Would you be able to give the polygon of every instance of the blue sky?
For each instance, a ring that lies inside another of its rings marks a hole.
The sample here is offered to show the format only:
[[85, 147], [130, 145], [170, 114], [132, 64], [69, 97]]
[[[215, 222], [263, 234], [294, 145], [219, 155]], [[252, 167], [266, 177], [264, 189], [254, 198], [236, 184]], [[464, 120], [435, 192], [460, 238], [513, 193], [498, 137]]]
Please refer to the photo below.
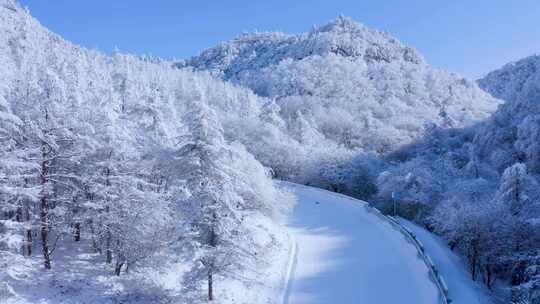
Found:
[[184, 58], [195, 55], [203, 49], [232, 38], [242, 32], [258, 30], [265, 31], [306, 32], [315, 24], [323, 24], [341, 14], [348, 16], [371, 27], [389, 32], [403, 42], [418, 49], [432, 65], [465, 75], [471, 78], [476, 78], [508, 62], [540, 52], [540, 1], [536, 0], [468, 0], [439, 1], [433, 0], [287, 0], [266, 1], [252, 0], [175, 0], [157, 0], [153, 1], [133, 0], [100, 0], [84, 1], [62, 0], [47, 1], [41, 0], [20, 0], [23, 5], [48, 28], [77, 44], [109, 52], [116, 47], [125, 52], [140, 54], [151, 54], [166, 58]]

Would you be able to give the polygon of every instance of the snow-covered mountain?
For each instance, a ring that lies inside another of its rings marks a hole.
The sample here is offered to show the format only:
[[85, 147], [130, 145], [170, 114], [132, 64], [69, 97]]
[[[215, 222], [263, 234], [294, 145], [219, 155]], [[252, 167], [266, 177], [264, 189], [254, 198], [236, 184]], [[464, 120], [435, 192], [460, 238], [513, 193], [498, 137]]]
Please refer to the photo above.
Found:
[[413, 49], [403, 45], [389, 34], [368, 28], [346, 17], [340, 17], [325, 25], [315, 28], [309, 33], [295, 35], [276, 32], [246, 33], [231, 41], [203, 51], [200, 56], [192, 58], [180, 63], [201, 69], [210, 70], [228, 80], [243, 80], [242, 74], [248, 71], [260, 70], [273, 65], [277, 65], [285, 59], [302, 60], [311, 56], [324, 56], [332, 54], [366, 62], [392, 62], [401, 61], [425, 65], [425, 59]]
[[197, 70], [207, 70], [216, 76], [251, 89], [258, 95], [275, 99], [280, 108], [280, 114], [287, 125], [288, 133], [305, 147], [336, 146], [355, 151], [376, 152], [383, 154], [414, 141], [423, 133], [425, 124], [434, 124], [444, 127], [464, 127], [485, 118], [495, 110], [499, 102], [478, 88], [475, 83], [460, 76], [430, 67], [416, 50], [401, 43], [389, 34], [368, 28], [346, 17], [339, 17], [329, 23], [302, 34], [266, 33], [245, 34], [233, 40], [203, 51], [199, 56], [177, 63], [177, 67], [192, 67]]

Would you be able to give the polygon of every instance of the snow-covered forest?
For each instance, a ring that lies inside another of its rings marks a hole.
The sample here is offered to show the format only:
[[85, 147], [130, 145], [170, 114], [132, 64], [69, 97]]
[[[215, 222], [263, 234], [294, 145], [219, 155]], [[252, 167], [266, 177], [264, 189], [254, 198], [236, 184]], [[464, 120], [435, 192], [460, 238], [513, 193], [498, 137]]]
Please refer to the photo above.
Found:
[[343, 16], [303, 34], [265, 33], [246, 34], [207, 50], [193, 58], [172, 62], [152, 56], [135, 56], [116, 51], [110, 55], [79, 47], [48, 31], [14, 0], [0, 0], [0, 295], [13, 303], [63, 303], [64, 298], [77, 294], [76, 303], [202, 303], [211, 300], [226, 303], [275, 303], [275, 294], [281, 290], [290, 237], [283, 225], [295, 201], [292, 195], [275, 184], [272, 179], [286, 180], [339, 192], [370, 202], [375, 208], [416, 222], [444, 239], [450, 248], [463, 257], [472, 278], [490, 290], [495, 300], [540, 304], [540, 68], [540, 57], [535, 56], [507, 65], [476, 82], [429, 66], [421, 54], [386, 33], [371, 29]]
[[[177, 281], [185, 297], [204, 298], [201, 286], [218, 286], [226, 276], [253, 278], [265, 273], [270, 253], [279, 250], [283, 238], [275, 227], [291, 202], [287, 195], [274, 188], [269, 169], [262, 166], [238, 141], [225, 139], [224, 127], [241, 129], [253, 119], [254, 129], [265, 130], [262, 119], [265, 103], [248, 91], [212, 78], [208, 74], [177, 70], [161, 60], [118, 54], [107, 56], [72, 45], [46, 30], [25, 11], [10, 1], [2, 1], [0, 7], [1, 117], [0, 194], [2, 205], [1, 237], [2, 293], [10, 293], [20, 282], [20, 273], [26, 268], [39, 267], [31, 262], [39, 260], [42, 268], [54, 270], [81, 252], [95, 256], [95, 260], [118, 276], [151, 265], [157, 271], [180, 259], [188, 268]], [[216, 297], [210, 288], [207, 298]], [[57, 285], [69, 284], [58, 279]], [[82, 269], [71, 269], [75, 274]]]
[[540, 60], [537, 55], [511, 64], [489, 74], [478, 82], [481, 87], [494, 96], [506, 101], [491, 117], [468, 128], [450, 129], [432, 128], [418, 142], [393, 152], [385, 157], [389, 165], [377, 177], [378, 192], [374, 200], [381, 209], [391, 210], [392, 192], [399, 205], [401, 215], [416, 220], [443, 237], [451, 248], [461, 253], [466, 259], [473, 279], [481, 281], [492, 290], [498, 279], [511, 285], [511, 296], [516, 302], [537, 303], [540, 298], [540, 204], [538, 156], [540, 152], [538, 142], [540, 87]]

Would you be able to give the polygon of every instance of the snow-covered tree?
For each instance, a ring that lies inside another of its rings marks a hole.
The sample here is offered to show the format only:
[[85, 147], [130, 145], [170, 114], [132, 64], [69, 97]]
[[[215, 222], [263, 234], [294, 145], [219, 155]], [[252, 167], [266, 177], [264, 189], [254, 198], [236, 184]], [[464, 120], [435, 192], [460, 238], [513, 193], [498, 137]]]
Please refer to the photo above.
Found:
[[28, 161], [37, 168], [33, 177], [29, 177], [27, 181], [40, 188], [37, 198], [38, 209], [38, 226], [40, 231], [42, 252], [46, 269], [51, 269], [50, 253], [53, 249], [49, 241], [50, 232], [54, 224], [58, 228], [55, 232], [58, 238], [64, 232], [62, 227], [65, 213], [69, 205], [73, 200], [73, 194], [77, 191], [79, 176], [75, 170], [78, 163], [78, 158], [82, 156], [85, 145], [77, 135], [75, 119], [71, 106], [77, 105], [66, 105], [67, 99], [63, 83], [56, 74], [49, 70], [42, 73], [37, 73], [31, 68], [22, 75], [28, 78], [27, 82], [21, 82], [17, 92], [12, 95], [14, 110], [24, 121], [24, 132], [26, 149], [39, 151]]
[[497, 195], [497, 199], [503, 203], [508, 205], [508, 207], [513, 215], [517, 215], [521, 213], [527, 212], [527, 207], [534, 203], [530, 200], [534, 199], [530, 195], [536, 184], [532, 178], [528, 176], [525, 164], [521, 163], [517, 163], [505, 169], [503, 173]]
[[192, 279], [205, 279], [207, 283], [208, 300], [214, 300], [214, 284], [215, 276], [224, 270], [238, 253], [238, 249], [235, 243], [242, 219], [239, 213], [240, 206], [238, 206], [239, 198], [233, 186], [234, 181], [225, 159], [230, 153], [224, 138], [222, 128], [215, 114], [202, 99], [192, 100], [188, 105], [192, 110], [186, 114], [186, 120], [189, 132], [189, 140], [178, 151], [178, 160], [182, 165], [191, 194], [186, 203], [186, 213], [196, 237], [194, 245], [198, 253], [199, 264], [195, 267]]
[[2, 202], [0, 209], [1, 242], [3, 249], [9, 249], [17, 251], [21, 249], [23, 254], [27, 255], [31, 255], [32, 251], [32, 244], [31, 215], [32, 202], [35, 201], [38, 194], [35, 188], [28, 181], [32, 173], [37, 168], [27, 159], [33, 155], [25, 145], [25, 140], [23, 130], [23, 121], [12, 112], [8, 103], [3, 94], [0, 94], [0, 199]]
[[182, 213], [193, 236], [189, 245], [193, 250], [198, 262], [194, 266], [187, 279], [197, 288], [200, 280], [206, 280], [208, 300], [214, 299], [216, 277], [236, 277], [239, 271], [249, 269], [252, 263], [256, 263], [258, 246], [253, 239], [246, 223], [247, 217], [263, 214], [272, 217], [278, 216], [287, 205], [287, 199], [281, 196], [282, 201], [278, 200], [279, 194], [275, 192], [264, 168], [254, 160], [239, 143], [228, 144], [223, 136], [223, 130], [214, 111], [206, 103], [205, 95], [196, 97], [187, 104], [190, 110], [186, 113], [185, 118], [188, 133], [186, 139], [176, 153], [176, 163], [189, 190], [188, 198], [182, 203]]

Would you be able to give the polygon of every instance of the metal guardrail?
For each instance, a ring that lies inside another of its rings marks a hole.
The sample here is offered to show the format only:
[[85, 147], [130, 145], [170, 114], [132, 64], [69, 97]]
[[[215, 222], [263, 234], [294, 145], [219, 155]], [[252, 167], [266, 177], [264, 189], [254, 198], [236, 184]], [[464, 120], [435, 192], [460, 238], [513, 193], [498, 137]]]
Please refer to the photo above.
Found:
[[426, 252], [424, 246], [421, 241], [417, 239], [414, 233], [399, 223], [399, 221], [393, 217], [384, 215], [377, 209], [371, 206], [367, 205], [366, 208], [370, 211], [388, 222], [403, 234], [416, 248], [419, 254], [428, 268], [430, 273], [431, 278], [435, 283], [441, 295], [441, 302], [444, 304], [448, 304], [453, 303], [449, 295], [449, 290], [447, 285], [444, 279], [439, 272], [435, 264]]

